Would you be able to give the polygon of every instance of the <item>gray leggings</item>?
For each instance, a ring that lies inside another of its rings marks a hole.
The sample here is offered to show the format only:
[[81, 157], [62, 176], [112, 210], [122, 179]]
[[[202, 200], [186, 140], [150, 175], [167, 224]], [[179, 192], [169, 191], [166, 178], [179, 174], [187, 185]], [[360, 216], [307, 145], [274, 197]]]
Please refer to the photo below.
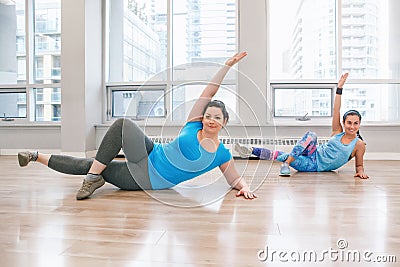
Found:
[[[151, 189], [151, 185], [148, 173], [148, 156], [153, 148], [153, 143], [134, 122], [128, 119], [118, 119], [112, 124], [102, 140], [95, 159], [107, 166], [102, 174], [106, 182], [110, 183], [124, 190], [134, 190]], [[62, 173], [77, 175], [86, 175], [92, 165], [93, 159], [89, 158], [78, 158], [61, 155], [52, 155], [49, 160], [48, 167]], [[114, 160], [122, 147], [127, 161], [118, 160]]]

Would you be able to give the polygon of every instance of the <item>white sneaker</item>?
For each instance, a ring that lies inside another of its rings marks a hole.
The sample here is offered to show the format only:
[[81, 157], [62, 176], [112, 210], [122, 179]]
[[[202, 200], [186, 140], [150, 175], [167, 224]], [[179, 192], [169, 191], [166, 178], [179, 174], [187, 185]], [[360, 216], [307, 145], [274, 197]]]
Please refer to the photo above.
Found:
[[239, 157], [246, 158], [247, 158], [251, 156], [252, 154], [252, 149], [244, 146], [242, 146], [238, 143], [236, 143], [234, 148], [237, 153], [241, 156]]

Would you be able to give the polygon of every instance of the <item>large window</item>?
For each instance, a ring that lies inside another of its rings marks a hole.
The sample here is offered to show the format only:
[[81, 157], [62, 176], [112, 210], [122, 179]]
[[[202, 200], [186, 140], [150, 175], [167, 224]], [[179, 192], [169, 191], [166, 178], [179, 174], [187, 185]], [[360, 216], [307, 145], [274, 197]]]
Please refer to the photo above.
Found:
[[[236, 51], [236, 27], [237, 23], [236, 0], [183, 0], [179, 1], [163, 0], [146, 1], [142, 0], [124, 0], [122, 1], [107, 1], [107, 8], [108, 19], [107, 26], [107, 46], [106, 53], [108, 62], [106, 74], [107, 88], [109, 98], [108, 110], [109, 118], [119, 116], [128, 110], [115, 110], [115, 108], [121, 109], [119, 102], [124, 101], [123, 107], [129, 107], [126, 102], [129, 98], [120, 98], [129, 95], [127, 91], [132, 90], [131, 101], [136, 101], [136, 88], [140, 87], [140, 96], [146, 90], [154, 91], [162, 86], [164, 91], [161, 98], [157, 98], [160, 103], [153, 103], [159, 112], [149, 112], [150, 116], [157, 117], [161, 115], [171, 120], [184, 120], [188, 114], [195, 98], [199, 96], [206, 82], [213, 76], [225, 59]], [[236, 75], [231, 73], [225, 80], [221, 88], [221, 94], [231, 96], [224, 98], [228, 108], [236, 111], [236, 99], [232, 90], [236, 90]], [[138, 105], [137, 114], [147, 114], [146, 105]], [[115, 92], [113, 88], [116, 84], [121, 92]]]
[[[61, 120], [60, 111], [61, 104], [60, 97], [61, 65], [61, 0], [0, 0], [0, 93], [4, 93], [0, 99], [0, 117], [24, 119], [30, 121], [57, 121]], [[12, 102], [13, 108], [9, 107]]]
[[337, 68], [336, 25], [336, 0], [270, 0], [270, 51], [270, 71], [271, 79], [335, 79]]
[[20, 118], [26, 118], [26, 94], [24, 89], [11, 89], [7, 91], [5, 88], [0, 91], [0, 100], [1, 106], [0, 110], [1, 114], [1, 118], [6, 121], [9, 119]]
[[165, 117], [165, 107], [164, 98], [165, 86], [151, 86], [147, 89], [146, 86], [139, 87], [133, 86], [111, 86], [109, 89], [109, 99], [114, 101], [110, 104], [112, 107], [110, 116], [115, 117], [123, 117], [125, 116], [134, 119], [140, 120], [152, 117]]
[[332, 116], [332, 93], [336, 88], [336, 84], [271, 84], [271, 88], [273, 89], [274, 97], [275, 117], [296, 117], [302, 114], [300, 118], [313, 117], [328, 117]]
[[[354, 108], [360, 110], [366, 121], [399, 121], [399, 104], [400, 54], [397, 41], [400, 31], [397, 26], [399, 21], [400, 3], [395, 0], [277, 0], [270, 0], [270, 47], [270, 73], [271, 83], [276, 84], [283, 80], [300, 84], [305, 82], [324, 83], [337, 81], [342, 73], [349, 72], [350, 76], [343, 95], [344, 101], [342, 105], [343, 110]], [[294, 88], [293, 92], [275, 93], [275, 104], [281, 103], [286, 99], [295, 96], [309, 98], [305, 95], [301, 96], [302, 88]], [[297, 101], [287, 102], [285, 109], [293, 111], [292, 116], [301, 116], [304, 110], [295, 108]], [[283, 108], [278, 105], [274, 105], [274, 114], [280, 114]], [[317, 107], [318, 98], [310, 105], [313, 109]], [[326, 102], [325, 95], [319, 99], [319, 103]], [[308, 114], [313, 116], [314, 112]]]

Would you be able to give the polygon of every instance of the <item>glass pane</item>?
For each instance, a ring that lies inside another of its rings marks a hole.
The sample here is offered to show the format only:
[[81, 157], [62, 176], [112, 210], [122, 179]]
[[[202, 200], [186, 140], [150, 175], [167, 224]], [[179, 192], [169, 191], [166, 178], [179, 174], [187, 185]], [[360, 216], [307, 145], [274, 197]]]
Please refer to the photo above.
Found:
[[336, 79], [336, 71], [337, 67], [336, 60], [336, 15], [335, 0], [269, 0], [270, 6], [269, 12], [270, 20], [270, 71], [271, 79]]
[[[195, 102], [200, 95], [206, 84], [203, 84], [185, 84], [177, 86], [176, 85], [172, 91], [173, 103], [173, 120], [185, 122]], [[230, 116], [229, 120], [230, 122], [238, 120], [236, 111], [237, 109], [237, 102], [236, 85], [221, 85], [221, 86], [217, 93], [213, 99], [220, 100], [224, 102]]]
[[294, 89], [284, 88], [276, 88], [274, 91], [274, 108], [275, 106], [274, 115], [277, 116], [288, 116], [299, 117], [307, 115], [308, 117], [315, 116], [331, 116], [331, 99], [332, 89], [310, 89], [298, 88]]
[[204, 0], [200, 1], [194, 0], [182, 0], [180, 1], [173, 1], [173, 15], [172, 20], [173, 38], [172, 42], [173, 54], [173, 66], [189, 63], [200, 62], [207, 62], [223, 64], [228, 57], [233, 55], [236, 51], [236, 0]]
[[342, 35], [343, 57], [342, 59], [343, 71], [351, 73], [351, 78], [400, 78], [400, 54], [398, 46], [398, 37], [400, 33], [398, 18], [400, 10], [400, 4], [398, 0], [373, 0], [365, 1], [343, 0], [342, 11]]
[[10, 84], [25, 83], [26, 77], [26, 69], [25, 60], [26, 56], [25, 41], [25, 0], [15, 0], [13, 1], [0, 1], [0, 84]]
[[59, 82], [61, 73], [60, 70], [61, 40], [61, 0], [35, 0], [35, 7], [34, 26], [35, 46], [34, 69], [35, 70], [34, 81], [35, 83], [50, 84]]
[[[234, 54], [237, 46], [236, 29], [237, 23], [236, 4], [236, 0], [205, 0], [201, 1], [193, 0], [186, 0], [182, 1], [173, 1], [172, 10], [172, 25], [173, 37], [172, 41], [173, 81], [196, 81], [194, 84], [175, 85], [172, 94], [173, 107], [172, 120], [185, 121], [194, 103], [206, 85], [197, 82], [198, 81], [209, 81], [224, 63], [226, 59]], [[236, 93], [236, 86], [232, 85], [222, 85], [215, 98], [223, 100], [230, 111], [231, 121], [237, 120], [236, 115], [237, 102]], [[236, 79], [237, 73], [231, 70], [225, 78], [225, 82], [233, 83]]]
[[[115, 82], [144, 81], [161, 71], [165, 70], [167, 66], [167, 0], [155, 0], [151, 1], [143, 0], [124, 0], [122, 1], [108, 1], [108, 8], [109, 19], [108, 26], [108, 52], [109, 56], [108, 81]], [[161, 77], [165, 80], [167, 77]]]
[[22, 93], [16, 92], [15, 93], [11, 92], [12, 93], [0, 93], [0, 117], [3, 118], [26, 118], [26, 93]]
[[61, 121], [61, 88], [36, 88], [32, 90], [34, 101], [34, 115], [35, 121]]
[[[173, 66], [174, 77], [174, 81], [178, 81], [182, 82], [187, 81], [191, 82], [196, 81], [210, 81], [215, 74], [220, 70], [224, 63], [220, 64], [219, 63], [203, 62], [193, 62], [195, 63], [190, 63], [179, 65]], [[232, 68], [227, 74], [224, 79], [226, 81], [231, 80], [229, 81], [234, 81], [237, 77], [237, 73], [236, 69]], [[229, 57], [223, 59], [224, 61]]]
[[122, 117], [124, 116], [132, 118], [165, 117], [164, 90], [139, 91], [127, 90], [121, 91], [112, 91], [112, 117]]
[[347, 84], [343, 92], [342, 99], [342, 114], [350, 109], [355, 109], [359, 111], [362, 116], [362, 121], [387, 122], [400, 122], [400, 111], [399, 107], [400, 99], [400, 84]]

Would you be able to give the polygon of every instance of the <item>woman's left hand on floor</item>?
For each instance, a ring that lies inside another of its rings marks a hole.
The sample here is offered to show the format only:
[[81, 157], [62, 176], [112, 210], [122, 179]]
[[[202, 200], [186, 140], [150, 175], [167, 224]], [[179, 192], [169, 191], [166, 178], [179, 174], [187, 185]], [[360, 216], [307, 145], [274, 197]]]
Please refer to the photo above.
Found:
[[242, 189], [237, 192], [236, 197], [242, 196], [243, 195], [245, 199], [252, 199], [257, 198], [257, 195], [248, 189], [246, 188], [244, 189]]

